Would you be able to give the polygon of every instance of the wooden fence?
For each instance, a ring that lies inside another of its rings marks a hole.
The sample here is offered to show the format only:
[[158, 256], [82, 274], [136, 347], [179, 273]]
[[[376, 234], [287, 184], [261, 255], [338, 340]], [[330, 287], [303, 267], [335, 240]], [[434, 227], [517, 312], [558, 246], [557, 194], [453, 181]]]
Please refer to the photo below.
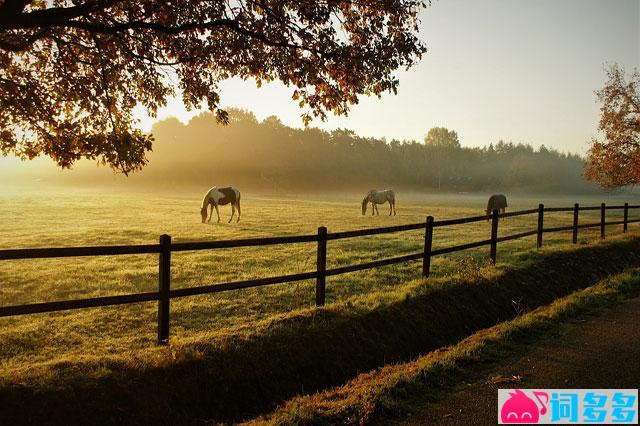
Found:
[[[319, 227], [317, 234], [293, 236], [195, 242], [172, 243], [170, 235], [160, 235], [159, 244], [140, 245], [18, 249], [0, 250], [0, 260], [138, 254], [159, 253], [159, 287], [157, 292], [150, 292], [0, 307], [0, 317], [153, 301], [158, 301], [158, 343], [167, 345], [169, 337], [170, 299], [174, 298], [214, 293], [245, 288], [312, 279], [316, 280], [316, 306], [323, 306], [325, 302], [325, 277], [421, 259], [423, 277], [429, 277], [431, 257], [444, 254], [489, 245], [490, 249], [489, 256], [492, 264], [496, 263], [497, 243], [537, 235], [537, 248], [542, 246], [544, 233], [572, 230], [572, 243], [577, 243], [578, 230], [582, 228], [600, 227], [600, 237], [605, 238], [605, 225], [623, 225], [623, 232], [627, 232], [629, 223], [640, 222], [640, 219], [628, 220], [629, 209], [639, 209], [640, 205], [607, 206], [603, 203], [598, 207], [580, 207], [577, 203], [572, 207], [546, 208], [541, 203], [538, 208], [499, 214], [497, 210], [491, 213], [491, 231], [489, 239], [433, 250], [432, 245], [434, 228], [477, 222], [488, 219], [485, 215], [437, 221], [431, 215], [422, 223], [329, 233], [326, 227]], [[317, 242], [317, 266], [315, 271], [279, 276], [177, 289], [171, 289], [171, 252], [298, 243]], [[327, 269], [327, 241], [411, 230], [425, 229], [424, 248], [421, 252], [357, 264]], [[537, 229], [498, 238], [498, 218], [512, 217], [537, 214]], [[573, 211], [573, 225], [567, 226], [544, 228], [544, 212], [568, 212]], [[579, 211], [600, 210], [600, 222], [579, 224]], [[614, 209], [623, 210], [623, 220], [605, 222], [605, 211]]]

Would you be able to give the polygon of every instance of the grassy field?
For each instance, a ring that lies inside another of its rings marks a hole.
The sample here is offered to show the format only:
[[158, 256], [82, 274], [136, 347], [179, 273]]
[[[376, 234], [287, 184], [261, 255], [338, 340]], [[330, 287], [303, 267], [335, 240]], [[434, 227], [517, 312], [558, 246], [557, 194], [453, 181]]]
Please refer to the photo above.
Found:
[[[318, 226], [327, 226], [329, 232], [419, 222], [432, 214], [437, 220], [481, 214], [487, 197], [466, 194], [450, 195], [397, 194], [397, 217], [388, 217], [386, 207], [380, 207], [380, 217], [360, 216], [360, 195], [265, 198], [252, 194], [243, 194], [241, 223], [226, 224], [231, 209], [222, 207], [222, 224], [201, 224], [199, 216], [200, 193], [186, 193], [179, 197], [150, 194], [119, 194], [110, 192], [16, 191], [0, 191], [0, 248], [13, 248], [155, 243], [164, 232], [177, 242], [315, 233]], [[147, 359], [160, 349], [155, 347], [156, 304], [140, 304], [6, 318], [0, 318], [0, 377], [23, 377], [54, 363], [136, 355]], [[129, 256], [7, 261], [0, 261], [0, 306], [149, 291], [157, 290], [157, 255], [133, 255]], [[290, 311], [310, 309], [314, 303], [314, 282], [308, 281], [173, 300], [171, 304], [171, 341], [174, 346], [203, 340], [224, 342], [230, 335], [254, 334]], [[177, 288], [314, 270], [315, 266], [315, 243], [269, 247], [176, 253], [172, 257], [172, 288]], [[420, 262], [410, 263], [333, 277], [327, 279], [327, 304], [340, 304], [349, 309], [371, 310], [395, 298], [403, 283], [420, 277]], [[330, 242], [328, 248], [328, 268], [421, 251], [424, 232], [413, 231]], [[435, 279], [487, 265], [487, 247], [433, 259], [432, 268]], [[597, 205], [603, 201], [618, 204], [635, 201], [621, 197], [527, 197], [510, 197], [510, 210], [532, 208], [542, 201], [546, 206]], [[489, 224], [484, 222], [435, 230], [434, 248], [489, 238]], [[498, 268], [528, 261], [536, 257], [534, 236], [498, 245]], [[535, 228], [536, 215], [502, 220], [499, 236]], [[565, 248], [571, 233], [546, 234], [543, 252]], [[545, 217], [545, 227], [571, 224], [571, 214], [553, 213]], [[580, 231], [580, 244], [597, 240], [598, 229]], [[582, 221], [598, 222], [599, 212], [583, 213]], [[621, 225], [607, 231], [619, 234]]]
[[[498, 365], [513, 361], [514, 355], [523, 356], [550, 335], [557, 335], [559, 329], [574, 321], [584, 322], [585, 316], [599, 313], [626, 300], [637, 297], [640, 293], [640, 268], [630, 268], [621, 273], [615, 274], [586, 289], [578, 291], [509, 321], [504, 322], [471, 335], [455, 345], [442, 348], [405, 363], [399, 363], [361, 374], [343, 385], [314, 394], [295, 397], [273, 412], [247, 423], [258, 425], [341, 424], [404, 424], [408, 413], [429, 409], [423, 405], [425, 401], [434, 402], [445, 393], [468, 386]], [[499, 387], [511, 387], [507, 384]]]

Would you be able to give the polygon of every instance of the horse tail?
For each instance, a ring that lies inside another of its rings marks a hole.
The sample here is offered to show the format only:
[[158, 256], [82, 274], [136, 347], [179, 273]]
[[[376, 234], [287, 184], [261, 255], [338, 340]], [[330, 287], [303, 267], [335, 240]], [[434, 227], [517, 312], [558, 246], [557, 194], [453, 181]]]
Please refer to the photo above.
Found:
[[240, 191], [236, 189], [237, 195], [236, 205], [238, 212], [238, 217], [237, 221], [241, 220], [240, 219], [241, 214], [241, 210], [240, 203], [241, 195]]

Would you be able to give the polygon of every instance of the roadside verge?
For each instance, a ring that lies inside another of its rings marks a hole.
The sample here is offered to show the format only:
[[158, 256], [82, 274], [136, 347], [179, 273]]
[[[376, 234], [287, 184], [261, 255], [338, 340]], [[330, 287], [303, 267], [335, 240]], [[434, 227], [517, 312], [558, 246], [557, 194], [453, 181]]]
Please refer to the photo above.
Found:
[[[247, 424], [291, 425], [296, 424], [365, 424], [389, 417], [405, 416], [412, 405], [413, 395], [419, 395], [422, 401], [436, 398], [437, 393], [453, 388], [462, 382], [472, 380], [523, 348], [534, 343], [560, 327], [564, 323], [583, 315], [614, 306], [622, 301], [640, 296], [640, 268], [635, 267], [601, 281], [594, 286], [577, 292], [523, 315], [472, 335], [455, 345], [432, 352], [407, 363], [391, 365], [375, 371], [363, 374], [339, 387], [312, 395], [294, 398], [272, 413], [253, 420]], [[477, 420], [479, 416], [468, 414]], [[497, 420], [492, 416], [492, 424]], [[483, 409], [475, 404], [477, 410]], [[507, 384], [501, 387], [513, 387]]]

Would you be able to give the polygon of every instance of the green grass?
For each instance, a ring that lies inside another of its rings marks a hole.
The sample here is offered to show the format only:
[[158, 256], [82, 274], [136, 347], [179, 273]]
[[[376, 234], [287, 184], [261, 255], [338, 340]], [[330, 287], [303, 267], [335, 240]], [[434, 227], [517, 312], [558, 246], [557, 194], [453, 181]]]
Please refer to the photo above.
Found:
[[[0, 321], [0, 396], [7, 422], [20, 418], [26, 408], [38, 420], [53, 414], [83, 424], [106, 415], [114, 425], [132, 416], [143, 424], [169, 418], [177, 422], [208, 418], [215, 420], [241, 419], [261, 412], [294, 395], [335, 386], [365, 371], [452, 343], [477, 330], [549, 302], [637, 261], [637, 240], [617, 235], [601, 245], [593, 233], [583, 233], [578, 247], [566, 243], [569, 235], [551, 234], [543, 250], [535, 251], [533, 238], [499, 245], [497, 268], [486, 266], [487, 248], [434, 260], [434, 276], [426, 283], [419, 278], [420, 264], [412, 263], [328, 279], [327, 307], [314, 309], [313, 282], [280, 285], [172, 301], [171, 346], [155, 346], [156, 305], [152, 303], [6, 318]], [[478, 214], [480, 198], [408, 198], [396, 217], [360, 217], [358, 199], [281, 200], [243, 197], [245, 216], [239, 225], [200, 225], [197, 203], [192, 199], [106, 194], [43, 195], [35, 200], [24, 194], [13, 195], [0, 204], [7, 247], [148, 243], [157, 240], [156, 233], [169, 233], [178, 241], [310, 233], [321, 223], [332, 231], [414, 222], [430, 213], [441, 219]], [[157, 284], [157, 258], [153, 256], [10, 261], [0, 262], [1, 296], [3, 305], [153, 290]], [[313, 269], [315, 245], [302, 245], [256, 250], [226, 250], [176, 254], [173, 259], [174, 285], [178, 287]], [[335, 242], [329, 243], [329, 266], [390, 256], [422, 249], [422, 231]], [[488, 238], [489, 225], [482, 221], [446, 234], [439, 228], [435, 247]], [[535, 225], [535, 216], [501, 221], [501, 228], [510, 234]], [[549, 215], [546, 224], [553, 226], [570, 221], [570, 215]], [[531, 207], [531, 199], [512, 201], [513, 209]], [[571, 201], [559, 199], [549, 205], [568, 205]], [[47, 220], [57, 225], [46, 228]]]
[[[223, 221], [230, 213], [228, 208], [222, 208], [223, 223], [201, 225], [198, 212], [201, 194], [193, 193], [178, 197], [143, 194], [122, 194], [105, 192], [13, 191], [0, 192], [0, 248], [13, 248], [155, 243], [161, 233], [171, 234], [174, 241], [191, 241], [315, 233], [319, 225], [327, 226], [330, 232], [424, 221], [428, 214], [440, 219], [477, 215], [483, 211], [485, 197], [473, 195], [434, 195], [398, 194], [398, 217], [387, 217], [383, 206], [379, 217], [360, 216], [359, 195], [294, 197], [286, 199], [266, 198], [244, 193], [242, 200], [243, 217], [239, 224], [228, 224]], [[69, 360], [140, 356], [155, 352], [156, 307], [154, 303], [131, 305], [33, 315], [0, 319], [0, 375], [19, 376], [39, 367], [46, 370], [51, 363]], [[157, 288], [157, 255], [132, 255], [128, 256], [0, 261], [0, 306], [151, 291]], [[289, 312], [312, 309], [314, 301], [314, 282], [307, 281], [172, 300], [171, 305], [171, 342], [178, 345], [206, 340], [225, 341], [230, 336], [253, 333], [256, 322], [274, 320]], [[177, 288], [307, 271], [315, 269], [315, 244], [297, 244], [270, 247], [175, 253], [172, 260], [172, 288]], [[395, 300], [408, 281], [419, 278], [420, 263], [412, 263], [327, 278], [327, 303], [369, 311]], [[421, 230], [329, 242], [328, 268], [420, 251], [424, 242]], [[569, 233], [545, 234], [545, 249], [535, 252], [535, 237], [499, 244], [497, 269], [533, 261], [542, 254], [567, 247]], [[433, 259], [432, 272], [435, 280], [466, 270], [473, 270], [473, 263], [486, 267], [488, 247]], [[434, 236], [434, 248], [488, 238], [489, 224], [481, 223], [437, 229]], [[532, 197], [510, 198], [510, 210], [535, 207], [542, 200], [548, 206], [567, 206], [576, 201], [596, 206], [602, 199]], [[500, 223], [500, 235], [532, 229], [537, 221], [535, 215], [508, 219]], [[552, 227], [572, 223], [570, 214], [555, 213], [547, 216], [545, 224]], [[580, 243], [597, 241], [596, 230], [581, 232]], [[588, 215], [588, 221], [598, 221], [598, 211]], [[620, 204], [622, 199], [606, 200]]]
[[[412, 280], [398, 286], [392, 291], [351, 296], [346, 303], [332, 303], [322, 309], [311, 308], [270, 315], [237, 328], [202, 331], [194, 338], [180, 338], [168, 347], [153, 347], [99, 356], [95, 352], [78, 355], [55, 354], [50, 360], [7, 372], [0, 377], [0, 423], [13, 424], [23, 422], [27, 412], [31, 423], [158, 423], [181, 424], [207, 418], [212, 422], [242, 420], [270, 410], [273, 406], [299, 394], [311, 393], [342, 384], [363, 371], [370, 371], [390, 363], [405, 362], [419, 355], [458, 341], [468, 335], [593, 284], [632, 265], [640, 265], [640, 238], [615, 238], [609, 242], [543, 253], [523, 267], [511, 267], [504, 270], [464, 268], [473, 274], [453, 275], [428, 281]], [[20, 344], [31, 344], [26, 334]]]
[[635, 267], [605, 279], [593, 286], [557, 300], [551, 304], [472, 335], [455, 345], [443, 348], [405, 363], [390, 365], [371, 372], [362, 374], [341, 386], [318, 393], [294, 398], [273, 412], [250, 421], [249, 424], [294, 425], [362, 424], [386, 418], [381, 424], [386, 424], [397, 415], [404, 415], [413, 408], [411, 404], [412, 395], [426, 395], [436, 399], [438, 393], [474, 378], [519, 350], [533, 344], [568, 321], [586, 314], [604, 309], [626, 299], [640, 296], [640, 268]]

